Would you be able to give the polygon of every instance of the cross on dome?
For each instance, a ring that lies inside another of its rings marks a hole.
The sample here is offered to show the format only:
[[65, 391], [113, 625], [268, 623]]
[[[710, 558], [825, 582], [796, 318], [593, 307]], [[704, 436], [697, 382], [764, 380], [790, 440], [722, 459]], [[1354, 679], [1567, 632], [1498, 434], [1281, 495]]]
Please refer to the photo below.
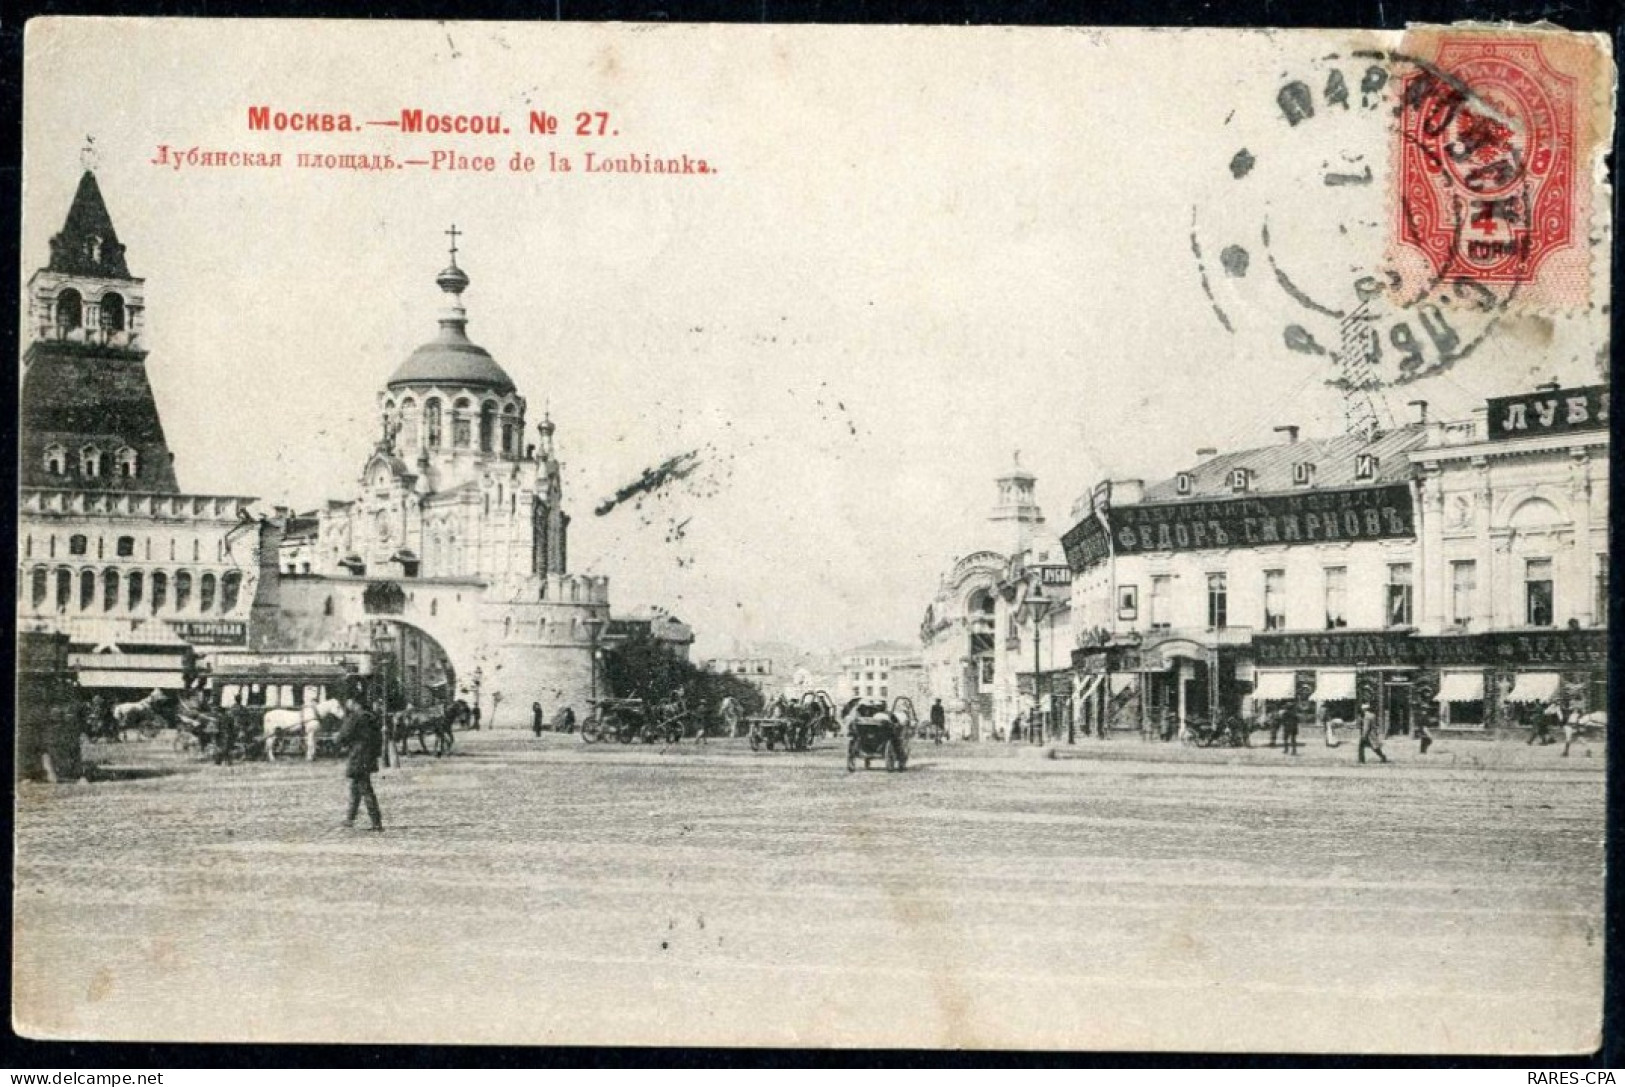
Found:
[[444, 232], [451, 238], [450, 249], [451, 266], [456, 268], [456, 256], [458, 251], [457, 242], [457, 238], [461, 233], [453, 223], [448, 230]]

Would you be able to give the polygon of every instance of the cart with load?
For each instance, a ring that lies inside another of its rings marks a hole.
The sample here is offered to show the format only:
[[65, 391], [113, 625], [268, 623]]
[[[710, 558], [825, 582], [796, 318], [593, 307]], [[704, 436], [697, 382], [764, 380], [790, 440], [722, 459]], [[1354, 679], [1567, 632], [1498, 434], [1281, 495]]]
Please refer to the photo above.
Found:
[[641, 698], [604, 698], [591, 703], [592, 708], [581, 724], [581, 737], [586, 744], [611, 741], [628, 744], [636, 740], [651, 744], [656, 742], [675, 743], [682, 739], [684, 719], [689, 715], [679, 706], [653, 706]]
[[883, 700], [854, 699], [848, 703], [842, 715], [848, 733], [847, 770], [854, 772], [860, 759], [866, 769], [871, 767], [873, 760], [883, 758], [886, 770], [900, 772], [906, 769], [909, 752], [909, 743], [916, 721], [912, 701], [899, 696], [889, 710]]
[[790, 751], [808, 751], [820, 733], [836, 725], [837, 716], [833, 702], [824, 691], [806, 692], [797, 702], [780, 695], [765, 714], [748, 718], [749, 729], [748, 740], [752, 750], [781, 748]]

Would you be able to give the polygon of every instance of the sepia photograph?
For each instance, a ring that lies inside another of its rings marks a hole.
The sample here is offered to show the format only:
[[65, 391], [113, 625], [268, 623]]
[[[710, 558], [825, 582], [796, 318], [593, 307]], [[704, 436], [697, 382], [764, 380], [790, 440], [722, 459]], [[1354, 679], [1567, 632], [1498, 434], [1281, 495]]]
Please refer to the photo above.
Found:
[[516, 23], [47, 17], [27, 22], [22, 79], [12, 1030], [37, 1041], [854, 1048], [1584, 1057], [1603, 1040], [1609, 680], [1613, 54], [1609, 38], [1543, 23], [1330, 30]]

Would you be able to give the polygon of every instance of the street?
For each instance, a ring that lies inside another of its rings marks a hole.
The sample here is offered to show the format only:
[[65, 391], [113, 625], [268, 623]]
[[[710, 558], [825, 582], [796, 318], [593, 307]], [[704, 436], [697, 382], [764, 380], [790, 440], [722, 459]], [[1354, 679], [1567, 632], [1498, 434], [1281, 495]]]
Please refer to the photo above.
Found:
[[94, 751], [128, 779], [21, 790], [17, 813], [15, 1000], [18, 1030], [54, 1038], [549, 1044], [730, 1044], [1423, 1052], [1574, 1051], [1594, 1046], [1602, 995], [1604, 760], [1521, 750], [1503, 766], [1458, 759], [1422, 763], [1408, 747], [1389, 765], [1207, 751], [1180, 760], [1133, 757], [1137, 742], [1098, 745], [1113, 758], [1044, 759], [1040, 749], [918, 745], [907, 773], [845, 772], [839, 742], [825, 738], [811, 754], [750, 753], [741, 740], [696, 747], [584, 746], [575, 736], [461, 733], [453, 758], [416, 757], [375, 779], [388, 830], [380, 836], [340, 827], [346, 788], [338, 762], [205, 766], [169, 752], [167, 740]]

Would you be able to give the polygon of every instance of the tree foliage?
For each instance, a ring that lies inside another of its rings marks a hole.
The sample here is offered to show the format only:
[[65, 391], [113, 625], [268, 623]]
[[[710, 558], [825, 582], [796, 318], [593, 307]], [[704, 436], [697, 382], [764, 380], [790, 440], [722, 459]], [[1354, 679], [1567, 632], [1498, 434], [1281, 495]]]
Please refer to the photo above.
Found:
[[600, 672], [600, 692], [614, 697], [643, 699], [653, 702], [669, 701], [681, 688], [691, 709], [714, 709], [726, 697], [733, 697], [747, 713], [759, 713], [764, 705], [764, 698], [754, 686], [739, 677], [708, 672], [674, 654], [654, 638], [641, 634], [604, 651]]

